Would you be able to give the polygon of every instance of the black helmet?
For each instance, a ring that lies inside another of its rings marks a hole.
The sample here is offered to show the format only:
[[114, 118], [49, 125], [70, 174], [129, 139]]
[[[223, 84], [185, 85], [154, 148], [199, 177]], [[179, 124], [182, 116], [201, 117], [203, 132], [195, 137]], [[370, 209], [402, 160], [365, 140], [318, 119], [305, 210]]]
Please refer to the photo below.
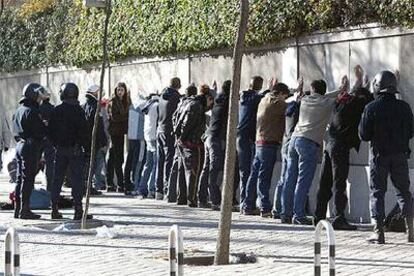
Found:
[[44, 87], [37, 83], [28, 83], [23, 89], [23, 93], [22, 93], [24, 98], [29, 99], [35, 101], [37, 101], [40, 95], [42, 95], [46, 94], [46, 91]]
[[72, 83], [65, 83], [61, 85], [59, 93], [60, 93], [60, 98], [62, 101], [65, 100], [73, 99], [77, 100], [79, 95], [79, 90], [76, 84]]
[[398, 93], [397, 90], [397, 79], [394, 73], [393, 73], [389, 71], [382, 71], [376, 75], [373, 81], [373, 92], [376, 93]]

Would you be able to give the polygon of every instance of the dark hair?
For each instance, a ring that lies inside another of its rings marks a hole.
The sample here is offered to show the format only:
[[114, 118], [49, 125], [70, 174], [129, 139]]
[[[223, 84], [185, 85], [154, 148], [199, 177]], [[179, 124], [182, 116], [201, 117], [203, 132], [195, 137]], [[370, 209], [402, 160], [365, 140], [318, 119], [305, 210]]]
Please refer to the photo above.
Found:
[[173, 88], [177, 90], [181, 88], [181, 82], [180, 78], [176, 77], [175, 77], [171, 79], [170, 82], [170, 87]]
[[185, 96], [186, 94], [186, 97], [194, 96], [197, 95], [197, 87], [194, 85], [189, 85], [186, 89]]
[[231, 85], [231, 81], [229, 80], [227, 80], [223, 82], [222, 87], [222, 92], [226, 94], [229, 94], [230, 93]]
[[264, 80], [263, 79], [261, 76], [254, 76], [251, 81], [251, 89], [256, 90], [260, 90], [262, 89]]
[[321, 95], [325, 95], [327, 87], [326, 82], [324, 80], [320, 79], [321, 80], [316, 80], [312, 81], [311, 86], [312, 87], [313, 87], [315, 92]]
[[278, 83], [275, 84], [272, 88], [272, 92], [283, 94], [289, 94], [290, 92], [290, 91], [287, 85], [283, 83], [278, 82]]
[[210, 94], [211, 94], [209, 86], [206, 84], [202, 84], [199, 89], [199, 95], [208, 96]]

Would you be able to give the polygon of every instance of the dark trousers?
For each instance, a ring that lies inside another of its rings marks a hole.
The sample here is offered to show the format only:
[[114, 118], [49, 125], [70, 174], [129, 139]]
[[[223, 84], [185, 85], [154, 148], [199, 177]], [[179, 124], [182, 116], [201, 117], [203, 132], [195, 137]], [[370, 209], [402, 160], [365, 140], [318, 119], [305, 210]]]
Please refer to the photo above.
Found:
[[413, 217], [413, 208], [412, 195], [410, 191], [410, 184], [408, 163], [406, 154], [398, 154], [386, 156], [381, 156], [377, 154], [373, 154], [370, 163], [370, 174], [371, 206], [372, 218], [378, 221], [383, 221], [385, 217], [384, 197], [387, 190], [387, 183], [388, 175], [390, 175], [393, 184], [396, 190], [396, 195], [404, 217]]
[[175, 150], [174, 145], [174, 137], [170, 135], [163, 132], [159, 132], [157, 140], [158, 142], [157, 146], [158, 152], [157, 169], [156, 192], [159, 193], [166, 194], [168, 189], [168, 183], [173, 163]]
[[256, 196], [257, 190], [260, 201], [260, 209], [262, 213], [266, 213], [271, 211], [272, 206], [270, 202], [269, 193], [273, 171], [274, 166], [276, 162], [277, 156], [278, 144], [266, 145], [256, 145], [256, 151], [255, 156], [253, 162], [251, 173], [247, 183], [246, 192], [246, 198], [242, 207], [245, 210], [251, 211], [255, 208]]
[[46, 164], [45, 172], [47, 185], [47, 189], [50, 193], [52, 184], [53, 184], [54, 172], [55, 163], [56, 151], [54, 147], [48, 138], [44, 143], [43, 150], [43, 157], [45, 161], [45, 166]]
[[[208, 195], [209, 195], [211, 203], [215, 205], [220, 205], [221, 201], [221, 195], [220, 188], [222, 181], [222, 177], [224, 166], [225, 145], [224, 144], [225, 142], [218, 138], [212, 137], [208, 137], [205, 143], [204, 148], [205, 148], [204, 155], [204, 163], [203, 168], [200, 179], [199, 196], [199, 201], [203, 203], [208, 202]], [[208, 179], [207, 184], [201, 180], [206, 177]]]
[[322, 219], [326, 218], [326, 215], [328, 203], [332, 196], [332, 187], [335, 186], [335, 216], [343, 216], [344, 214], [348, 199], [346, 195], [347, 181], [349, 170], [349, 162], [350, 148], [344, 144], [336, 143], [328, 143], [324, 151], [321, 169], [319, 188], [317, 195], [317, 204], [315, 214], [315, 216]]
[[112, 145], [109, 151], [109, 157], [107, 167], [107, 175], [108, 187], [114, 187], [114, 173], [116, 174], [118, 187], [124, 187], [124, 182], [123, 171], [122, 166], [124, 162], [124, 135], [120, 136], [111, 136]]
[[240, 186], [240, 203], [242, 207], [246, 197], [246, 190], [247, 182], [251, 172], [252, 161], [255, 153], [255, 143], [248, 138], [240, 135], [238, 135], [237, 140], [237, 144], [238, 164], [239, 168]]
[[41, 150], [40, 146], [33, 140], [29, 139], [28, 141], [22, 142], [17, 143], [16, 149], [17, 169], [17, 179], [15, 189], [15, 194], [17, 201], [21, 200], [22, 208], [25, 209], [30, 209], [30, 198], [32, 191], [34, 187], [35, 178], [37, 174], [39, 169], [38, 164], [40, 160]]
[[[142, 169], [143, 161], [145, 153], [145, 144], [144, 140], [128, 140], [128, 152], [126, 161], [125, 165], [124, 176], [124, 185], [126, 190], [132, 190], [133, 186], [135, 190], [135, 183], [138, 189]], [[134, 183], [134, 185], [131, 184]], [[132, 180], [131, 178], [132, 175]]]
[[72, 195], [74, 202], [74, 208], [82, 208], [82, 200], [85, 189], [85, 180], [83, 171], [85, 167], [85, 156], [83, 152], [77, 147], [57, 147], [56, 153], [55, 174], [54, 181], [52, 187], [51, 194], [51, 198], [52, 206], [57, 206], [62, 187], [65, 176], [68, 174], [67, 180], [71, 182], [70, 183], [72, 188]]
[[197, 195], [199, 178], [201, 167], [201, 155], [202, 146], [188, 147], [182, 145], [178, 145], [179, 155], [179, 170], [180, 166], [183, 167], [185, 175], [186, 190], [179, 188], [178, 202], [182, 204], [186, 196], [188, 205], [197, 206]]

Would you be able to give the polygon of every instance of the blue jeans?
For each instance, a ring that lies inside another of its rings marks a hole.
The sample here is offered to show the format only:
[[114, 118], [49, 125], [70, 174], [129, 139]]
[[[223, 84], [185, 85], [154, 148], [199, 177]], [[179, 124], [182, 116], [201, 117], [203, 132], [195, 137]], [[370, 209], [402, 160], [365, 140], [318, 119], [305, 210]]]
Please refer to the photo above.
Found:
[[292, 213], [295, 218], [301, 218], [305, 217], [305, 206], [308, 193], [313, 180], [317, 164], [317, 157], [319, 146], [318, 144], [311, 140], [303, 137], [293, 137], [290, 143], [288, 153], [287, 169], [286, 180], [283, 187], [282, 204], [282, 216], [286, 218], [292, 217]]
[[[248, 138], [238, 134], [237, 139], [237, 149], [240, 181], [240, 207], [243, 208], [244, 203], [246, 196], [246, 188], [249, 177], [251, 172], [252, 160], [255, 154], [255, 143]], [[256, 192], [253, 193], [256, 194]]]
[[144, 196], [148, 196], [149, 191], [150, 192], [155, 193], [156, 163], [156, 157], [157, 159], [156, 152], [157, 143], [157, 140], [147, 141], [147, 148], [145, 162], [142, 173], [138, 190], [139, 194], [143, 195]]
[[98, 189], [106, 187], [106, 160], [107, 147], [102, 147], [97, 150], [96, 155], [95, 165], [94, 176], [94, 186], [97, 190]]
[[281, 171], [279, 180], [276, 186], [275, 192], [274, 196], [273, 211], [272, 210], [274, 216], [279, 216], [282, 212], [282, 198], [283, 188], [285, 181], [287, 169], [287, 159], [288, 155], [289, 143], [285, 143], [287, 144], [283, 144], [281, 152]]
[[269, 198], [269, 190], [271, 185], [271, 181], [273, 170], [277, 157], [278, 145], [274, 144], [273, 145], [268, 144], [264, 145], [256, 145], [256, 151], [255, 156], [253, 162], [251, 173], [247, 183], [246, 195], [246, 199], [243, 205], [243, 209], [249, 211], [253, 210], [255, 208], [256, 194], [256, 189], [258, 192], [258, 196], [260, 200], [260, 209], [262, 213], [270, 212], [272, 207]]

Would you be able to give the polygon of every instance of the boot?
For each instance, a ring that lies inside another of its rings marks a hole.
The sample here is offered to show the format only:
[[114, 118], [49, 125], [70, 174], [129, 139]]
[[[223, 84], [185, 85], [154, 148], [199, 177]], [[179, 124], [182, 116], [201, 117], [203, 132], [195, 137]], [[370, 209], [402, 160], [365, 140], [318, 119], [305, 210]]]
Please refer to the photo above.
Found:
[[[82, 220], [83, 214], [83, 209], [82, 207], [76, 208], [78, 207], [75, 207], [75, 211], [73, 220]], [[87, 220], [93, 219], [93, 216], [89, 214], [87, 216]]]
[[350, 225], [344, 216], [337, 216], [332, 223], [333, 228], [336, 230], [354, 231], [357, 230], [357, 227], [353, 225]]
[[52, 204], [52, 206], [51, 219], [54, 220], [63, 219], [63, 217], [61, 213], [60, 213], [58, 209], [58, 205], [56, 204]]
[[383, 222], [377, 221], [374, 227], [374, 234], [369, 238], [366, 240], [370, 243], [377, 244], [385, 244], [385, 238], [384, 233]]
[[413, 218], [405, 218], [406, 226], [407, 226], [408, 236], [408, 242], [412, 243], [413, 241], [414, 243], [414, 231], [413, 222]]
[[20, 216], [21, 219], [36, 220], [41, 218], [41, 216], [32, 212], [30, 209], [30, 204], [28, 199], [26, 200], [22, 200], [22, 205], [21, 209]]
[[19, 197], [18, 199], [16, 196], [14, 203], [14, 218], [17, 219], [19, 218], [20, 214], [21, 205], [21, 201]]

